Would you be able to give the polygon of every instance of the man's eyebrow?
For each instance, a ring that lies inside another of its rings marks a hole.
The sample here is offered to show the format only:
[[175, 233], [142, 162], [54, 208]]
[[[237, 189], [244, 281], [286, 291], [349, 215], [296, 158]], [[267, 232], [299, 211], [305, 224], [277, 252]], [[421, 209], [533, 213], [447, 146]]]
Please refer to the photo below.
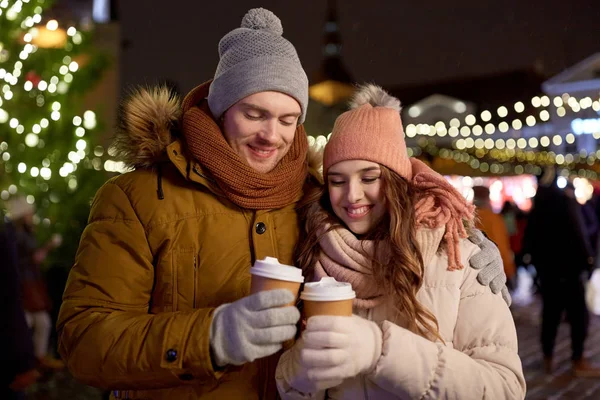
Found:
[[301, 112], [294, 112], [290, 113], [287, 113], [281, 116], [282, 117], [294, 117], [298, 118], [301, 114]]
[[[271, 114], [268, 110], [255, 104], [242, 102], [240, 105], [244, 108], [249, 109], [255, 110], [265, 114]], [[301, 112], [293, 112], [291, 113], [287, 113], [281, 116], [280, 117], [280, 118], [289, 117], [299, 117], [301, 114]]]
[[243, 108], [256, 110], [261, 112], [268, 113], [268, 110], [254, 104], [244, 102], [240, 104]]

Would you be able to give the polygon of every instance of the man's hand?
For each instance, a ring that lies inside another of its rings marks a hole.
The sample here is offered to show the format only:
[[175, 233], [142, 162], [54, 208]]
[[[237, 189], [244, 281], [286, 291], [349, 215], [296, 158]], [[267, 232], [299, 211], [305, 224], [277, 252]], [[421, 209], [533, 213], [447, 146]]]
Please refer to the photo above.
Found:
[[222, 305], [215, 310], [211, 327], [210, 339], [213, 361], [219, 368], [228, 365], [241, 365], [274, 354], [282, 348], [282, 343], [295, 337], [296, 331], [296, 324], [300, 318], [300, 313], [296, 307], [287, 305], [294, 301], [295, 297], [288, 289], [280, 289], [260, 292], [241, 299], [233, 303]]
[[468, 239], [478, 246], [481, 251], [477, 253], [470, 258], [470, 266], [479, 271], [477, 278], [478, 282], [485, 286], [489, 286], [492, 292], [496, 294], [500, 292], [506, 303], [510, 306], [512, 300], [506, 284], [506, 277], [502, 260], [500, 253], [496, 245], [483, 234], [480, 230], [474, 229]]

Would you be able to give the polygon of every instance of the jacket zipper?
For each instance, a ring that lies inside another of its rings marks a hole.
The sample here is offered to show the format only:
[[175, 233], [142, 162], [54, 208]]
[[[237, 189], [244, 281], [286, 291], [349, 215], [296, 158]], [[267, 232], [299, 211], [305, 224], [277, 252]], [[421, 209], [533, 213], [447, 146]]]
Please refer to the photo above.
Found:
[[[202, 178], [206, 179], [209, 182], [216, 185], [216, 181], [213, 179], [207, 176], [202, 174], [198, 171], [196, 167], [193, 167], [192, 170], [194, 173]], [[210, 189], [214, 195], [219, 197], [226, 198], [228, 197], [223, 193], [217, 193], [213, 190], [215, 189]]]
[[193, 257], [193, 265], [194, 269], [193, 280], [193, 308], [197, 308], [197, 257], [195, 254]]
[[365, 400], [369, 400], [367, 385], [366, 379], [366, 375], [363, 375], [363, 384], [364, 396]]
[[197, 175], [203, 178], [212, 183], [216, 183], [215, 180], [199, 172], [197, 168], [194, 166], [192, 169]]
[[[368, 390], [367, 385], [367, 379], [366, 375], [363, 375], [363, 384], [364, 396], [365, 400], [369, 400]], [[372, 309], [368, 309], [367, 314], [367, 320], [371, 321], [372, 319]]]

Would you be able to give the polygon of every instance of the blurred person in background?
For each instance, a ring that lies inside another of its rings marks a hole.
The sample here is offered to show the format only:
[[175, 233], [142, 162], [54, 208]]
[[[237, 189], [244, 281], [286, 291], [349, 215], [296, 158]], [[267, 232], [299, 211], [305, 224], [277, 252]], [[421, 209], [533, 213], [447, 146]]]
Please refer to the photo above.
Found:
[[14, 224], [15, 238], [17, 246], [17, 256], [20, 278], [20, 285], [23, 296], [23, 304], [28, 325], [32, 328], [33, 336], [34, 353], [39, 363], [40, 368], [50, 370], [59, 370], [64, 368], [64, 363], [60, 360], [53, 357], [49, 352], [49, 339], [52, 332], [52, 323], [49, 312], [51, 307], [46, 285], [41, 269], [42, 264], [51, 250], [59, 246], [61, 242], [60, 236], [55, 235], [44, 246], [39, 246], [35, 233], [33, 218], [35, 211], [34, 207], [22, 196], [17, 196], [7, 201], [9, 215]]
[[516, 206], [508, 200], [504, 202], [500, 213], [504, 219], [507, 230], [509, 235], [512, 236], [516, 231]]
[[514, 203], [510, 201], [506, 201], [503, 206], [501, 213], [503, 215], [509, 235], [510, 247], [513, 253], [515, 265], [517, 268], [523, 265], [522, 255], [522, 243], [527, 221], [527, 215]]
[[32, 339], [25, 318], [20, 290], [17, 257], [17, 245], [15, 238], [14, 228], [8, 219], [0, 214], [0, 256], [2, 260], [0, 264], [0, 316], [3, 322], [3, 326], [0, 330], [0, 343], [4, 345], [3, 356], [4, 365], [1, 377], [2, 383], [0, 387], [0, 398], [10, 400], [24, 399], [22, 391], [37, 381], [40, 375], [36, 368], [36, 360], [34, 356]]
[[593, 188], [593, 193], [591, 197], [586, 204], [589, 208], [593, 209], [593, 214], [598, 224], [597, 229], [595, 233], [595, 237], [591, 238], [590, 244], [593, 248], [595, 256], [595, 263], [594, 268], [600, 267], [600, 257], [598, 257], [600, 250], [600, 186], [598, 182], [592, 182]]
[[571, 328], [572, 363], [574, 375], [581, 377], [600, 377], [600, 368], [588, 362], [584, 356], [584, 343], [588, 332], [589, 316], [585, 300], [585, 283], [588, 279], [593, 261], [592, 253], [585, 230], [580, 206], [575, 199], [573, 186], [569, 183], [563, 191], [557, 186], [553, 171], [547, 171], [539, 178], [537, 192], [534, 198], [534, 203], [528, 221], [523, 243], [523, 251], [536, 269], [539, 279], [542, 298], [542, 317], [541, 340], [545, 373], [551, 373], [554, 367], [553, 355], [558, 327], [565, 311]]
[[494, 213], [492, 209], [489, 196], [490, 192], [488, 188], [483, 186], [473, 186], [474, 196], [474, 204], [476, 207], [478, 219], [477, 217], [476, 227], [484, 232], [497, 246], [501, 255], [507, 280], [507, 286], [511, 291], [514, 285], [513, 282], [516, 274], [516, 270], [513, 253], [511, 249], [509, 233], [504, 219], [502, 215]]
[[600, 228], [598, 217], [596, 211], [598, 199], [596, 195], [594, 196], [581, 205], [581, 212], [583, 224], [584, 232], [587, 238], [589, 246], [593, 256], [596, 257], [597, 251], [596, 244], [598, 240], [598, 235]]

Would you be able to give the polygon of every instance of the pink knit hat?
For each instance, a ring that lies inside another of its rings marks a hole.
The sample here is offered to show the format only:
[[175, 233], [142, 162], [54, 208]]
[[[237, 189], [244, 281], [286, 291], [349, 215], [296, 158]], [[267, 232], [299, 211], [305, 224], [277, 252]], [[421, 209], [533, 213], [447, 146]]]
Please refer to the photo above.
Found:
[[364, 85], [358, 89], [350, 105], [350, 110], [340, 115], [336, 121], [330, 138], [324, 150], [323, 169], [325, 178], [330, 167], [339, 162], [349, 160], [366, 160], [383, 165], [394, 171], [411, 183], [415, 187], [420, 189], [415, 199], [415, 220], [417, 228], [431, 228], [445, 227], [444, 241], [447, 245], [449, 270], [463, 269], [460, 254], [460, 239], [468, 236], [462, 221], [472, 221], [474, 217], [474, 207], [468, 204], [465, 199], [446, 179], [419, 160], [408, 157], [400, 115], [400, 101], [391, 96], [378, 86], [372, 85]]
[[323, 169], [325, 177], [329, 168], [340, 161], [359, 159], [378, 163], [389, 168], [408, 180], [412, 180], [412, 170], [406, 148], [402, 123], [400, 116], [400, 101], [389, 95], [379, 87], [374, 85], [366, 85], [358, 89], [350, 105], [351, 109], [338, 117], [336, 121], [328, 143], [325, 148]]

